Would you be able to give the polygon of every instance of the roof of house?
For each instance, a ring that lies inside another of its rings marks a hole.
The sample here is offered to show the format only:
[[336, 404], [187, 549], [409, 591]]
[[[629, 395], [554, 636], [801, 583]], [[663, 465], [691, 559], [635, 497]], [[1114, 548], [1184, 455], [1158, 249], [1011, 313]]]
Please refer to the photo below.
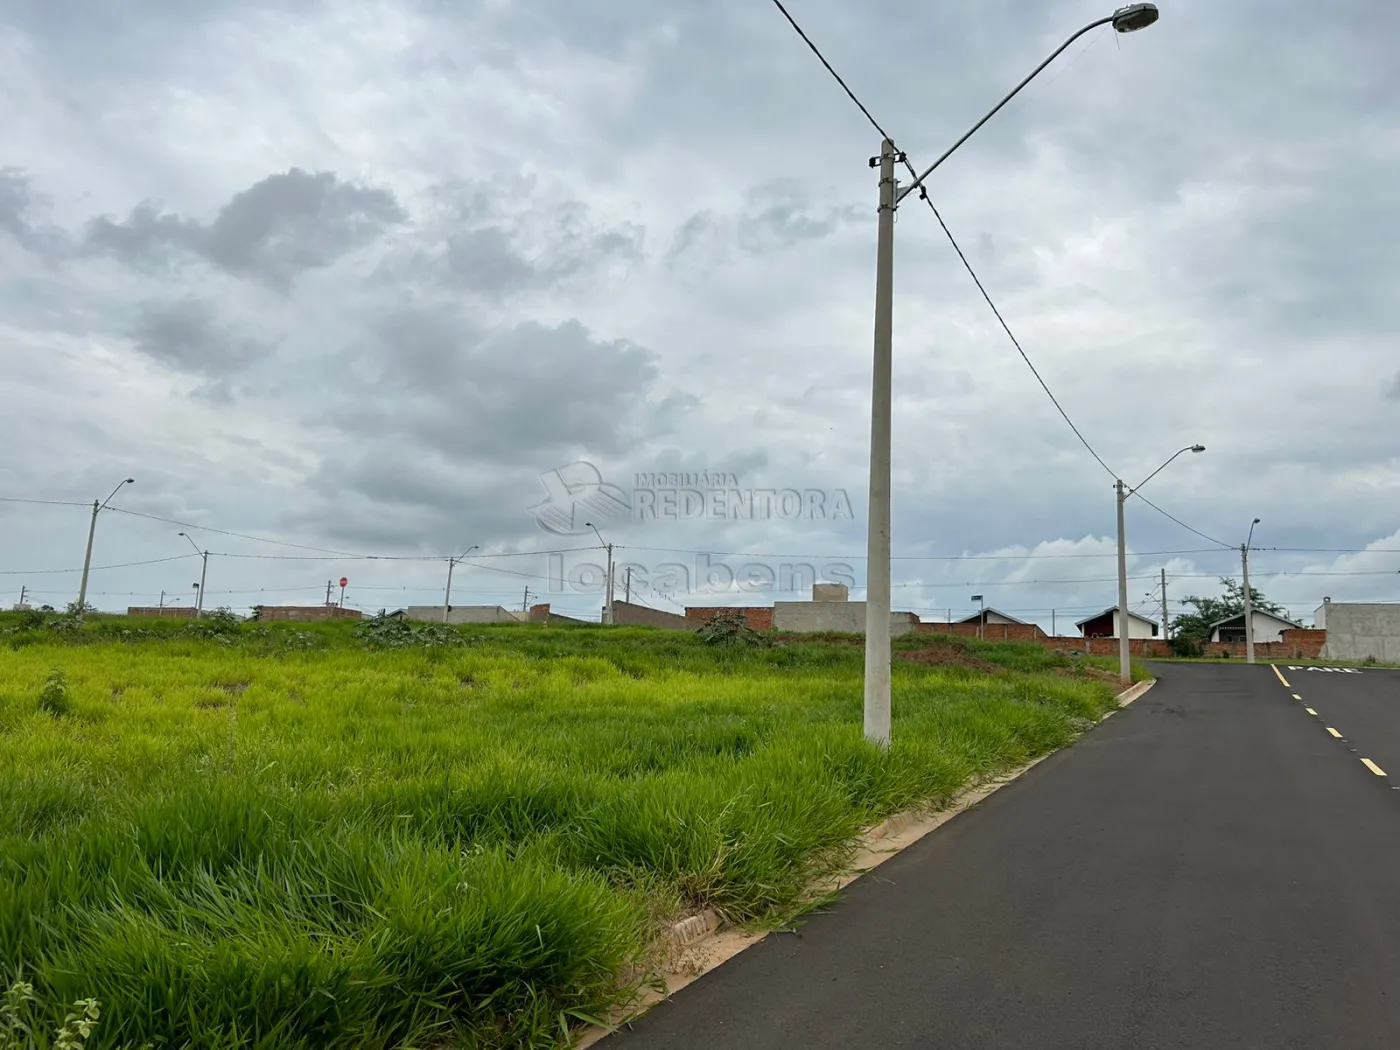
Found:
[[[1294, 628], [1302, 627], [1302, 624], [1280, 615], [1271, 613], [1261, 609], [1251, 610], [1255, 616], [1265, 616], [1279, 622], [1288, 624]], [[1213, 622], [1208, 626], [1212, 629], [1238, 622], [1243, 624], [1245, 614], [1241, 612], [1232, 616]]]
[[987, 605], [983, 611], [971, 615], [956, 622], [963, 623], [975, 623], [979, 621], [984, 614], [989, 615], [994, 614], [1014, 624], [1024, 624], [1024, 621]]
[[[1106, 609], [1099, 613], [1076, 622], [1074, 626], [1079, 627], [1108, 615], [1117, 613], [1119, 607], [1115, 605]], [[1129, 610], [1128, 617], [1156, 626], [1158, 622]]]

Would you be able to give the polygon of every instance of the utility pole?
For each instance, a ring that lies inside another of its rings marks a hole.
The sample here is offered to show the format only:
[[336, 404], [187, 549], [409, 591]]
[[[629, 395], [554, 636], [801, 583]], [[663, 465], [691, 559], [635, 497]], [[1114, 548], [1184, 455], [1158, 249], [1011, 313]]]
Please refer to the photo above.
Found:
[[161, 612], [163, 612], [165, 595], [165, 591], [163, 589], [160, 593], [160, 599], [159, 608]]
[[1246, 649], [1247, 664], [1255, 664], [1253, 625], [1252, 618], [1252, 594], [1248, 574], [1248, 555], [1252, 541], [1252, 534], [1254, 526], [1260, 523], [1260, 519], [1256, 517], [1251, 524], [1246, 543], [1241, 546], [1243, 587], [1244, 591], [1244, 606]]
[[625, 583], [625, 603], [630, 603], [630, 583], [632, 571], [632, 567], [628, 566], [626, 570]]
[[522, 612], [528, 612], [529, 606], [529, 586], [525, 585], [522, 603]]
[[27, 589], [26, 585], [22, 585], [18, 604], [22, 610], [25, 604], [25, 597]]
[[971, 600], [979, 602], [979, 612], [977, 638], [980, 640], [984, 639], [985, 631], [985, 596], [980, 594], [979, 595], [971, 596]]
[[328, 610], [332, 605], [331, 596], [333, 581], [328, 579], [327, 583], [325, 603]]
[[197, 600], [195, 614], [196, 619], [202, 618], [202, 606], [207, 576], [207, 569], [209, 553], [207, 550], [201, 551], [198, 546], [186, 533], [182, 532], [177, 534], [186, 539], [202, 559], [202, 567], [200, 581], [198, 585]]
[[1127, 489], [1120, 479], [1115, 481], [1116, 501], [1118, 577], [1119, 590], [1116, 633], [1119, 637], [1120, 681], [1125, 687], [1131, 684], [1131, 663], [1127, 611], [1127, 593], [1125, 515], [1124, 505], [1127, 497]]
[[95, 529], [98, 514], [101, 509], [105, 508], [110, 501], [124, 485], [134, 484], [135, 479], [128, 478], [123, 480], [101, 504], [94, 500], [91, 515], [90, 525], [80, 583], [80, 589], [77, 601], [78, 614], [82, 615], [86, 608], [86, 596]]
[[1163, 640], [1170, 641], [1169, 609], [1167, 591], [1167, 581], [1165, 567], [1161, 571], [1161, 600], [1163, 624]]
[[871, 167], [880, 166], [872, 382], [872, 395], [869, 481], [864, 694], [864, 737], [880, 747], [891, 745], [891, 645], [890, 641], [891, 537], [892, 353], [894, 237], [896, 202], [895, 162], [900, 157], [892, 140], [883, 140], [879, 159], [871, 158]]
[[450, 611], [450, 595], [452, 583], [453, 571], [456, 563], [460, 562], [471, 553], [479, 547], [474, 544], [461, 555], [456, 557], [449, 557], [448, 561], [449, 565], [445, 591], [442, 615], [442, 623], [448, 623]]
[[613, 545], [603, 540], [601, 534], [593, 523], [587, 521], [586, 527], [592, 529], [606, 551], [607, 556], [605, 594], [605, 605], [601, 619], [602, 623], [610, 625], [613, 623], [614, 583], [613, 556]]
[[1052, 637], [1058, 637], [1056, 623], [1056, 610], [1052, 608]]

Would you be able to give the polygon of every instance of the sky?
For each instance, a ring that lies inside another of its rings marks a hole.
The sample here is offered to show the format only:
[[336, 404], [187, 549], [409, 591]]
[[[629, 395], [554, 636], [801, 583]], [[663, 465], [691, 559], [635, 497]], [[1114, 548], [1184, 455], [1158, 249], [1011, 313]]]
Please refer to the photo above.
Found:
[[[344, 576], [346, 605], [368, 611], [442, 602], [448, 557], [476, 548], [453, 572], [453, 601], [599, 616], [604, 542], [613, 543], [620, 590], [660, 609], [804, 599], [811, 576], [865, 583], [878, 136], [769, 0], [390, 0], [363, 3], [16, 0], [0, 35], [0, 408], [0, 604], [73, 600], [94, 502], [131, 477], [97, 518], [88, 599], [104, 610], [191, 600], [208, 550], [204, 605], [315, 604]], [[1164, 568], [1170, 601], [1219, 591], [1255, 518], [1251, 579], [1305, 621], [1322, 599], [1400, 601], [1400, 194], [1400, 67], [1392, 60], [1400, 9], [1385, 0], [1179, 0], [1147, 31], [1086, 33], [930, 178], [930, 197], [1027, 355], [1098, 457], [1080, 443], [1010, 341], [928, 208], [911, 195], [896, 216], [893, 463], [894, 606], [936, 620], [986, 604], [1058, 629], [1116, 602], [1115, 476], [1135, 486], [1178, 449], [1199, 442], [1144, 487], [1125, 507], [1132, 605], [1156, 617]], [[930, 162], [1075, 29], [1110, 12], [1089, 0], [787, 0], [788, 9], [915, 166]], [[719, 489], [697, 512], [674, 488]]]

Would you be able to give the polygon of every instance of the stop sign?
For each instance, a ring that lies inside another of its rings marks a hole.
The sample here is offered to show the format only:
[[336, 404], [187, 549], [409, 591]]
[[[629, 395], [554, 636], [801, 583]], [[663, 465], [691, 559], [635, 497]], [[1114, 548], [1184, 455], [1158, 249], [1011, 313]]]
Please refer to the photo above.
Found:
[[345, 577], [341, 577], [339, 581], [339, 585], [343, 590], [348, 584], [348, 579]]

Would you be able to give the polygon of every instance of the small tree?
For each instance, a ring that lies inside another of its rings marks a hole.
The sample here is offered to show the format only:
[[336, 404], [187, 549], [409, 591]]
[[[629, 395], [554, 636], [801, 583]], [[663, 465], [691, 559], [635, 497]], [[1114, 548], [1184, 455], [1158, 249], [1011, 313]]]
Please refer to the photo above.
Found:
[[735, 610], [717, 613], [709, 618], [697, 632], [699, 639], [707, 645], [722, 648], [758, 648], [767, 644], [764, 636], [750, 627], [744, 614], [740, 611]]

